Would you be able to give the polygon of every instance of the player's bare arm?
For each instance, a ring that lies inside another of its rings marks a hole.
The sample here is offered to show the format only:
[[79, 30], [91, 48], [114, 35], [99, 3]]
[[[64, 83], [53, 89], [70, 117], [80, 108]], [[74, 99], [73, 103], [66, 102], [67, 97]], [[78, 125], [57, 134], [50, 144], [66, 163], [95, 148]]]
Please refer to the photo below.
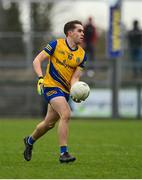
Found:
[[37, 87], [37, 91], [39, 95], [42, 95], [43, 93], [43, 80], [44, 82], [43, 78], [43, 74], [41, 65], [44, 60], [48, 58], [47, 54], [43, 51], [41, 51], [36, 57], [33, 62], [33, 66], [34, 70], [37, 75], [39, 79], [38, 80]]
[[71, 86], [76, 82], [80, 80], [81, 75], [82, 77], [83, 69], [79, 67], [77, 67], [71, 79], [71, 83], [70, 81]]
[[34, 71], [35, 71], [38, 77], [43, 77], [43, 73], [42, 70], [41, 65], [44, 60], [48, 58], [44, 51], [41, 51], [36, 57], [33, 62]]

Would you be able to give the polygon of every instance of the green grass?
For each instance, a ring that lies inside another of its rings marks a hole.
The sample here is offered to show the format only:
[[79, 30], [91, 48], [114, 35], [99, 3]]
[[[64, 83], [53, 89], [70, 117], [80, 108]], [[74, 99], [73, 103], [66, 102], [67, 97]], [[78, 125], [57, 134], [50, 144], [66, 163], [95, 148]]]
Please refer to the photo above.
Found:
[[56, 178], [65, 179], [78, 179], [76, 178], [85, 179], [104, 179], [102, 178], [111, 179], [125, 178], [132, 179], [138, 179], [142, 178], [142, 121], [134, 120], [127, 121], [121, 120], [83, 120], [72, 120], [70, 124], [69, 149], [72, 154], [77, 157], [77, 161], [71, 164], [60, 164], [58, 161], [59, 152], [56, 128], [52, 130], [38, 141], [37, 142], [34, 147], [32, 161], [28, 162], [24, 161], [22, 154], [24, 149], [22, 138], [32, 132], [38, 122], [37, 120], [15, 120], [1, 119], [0, 122], [0, 179], [7, 179], [9, 178], [14, 179], [16, 178], [21, 179], [43, 179], [41, 178], [50, 179]]

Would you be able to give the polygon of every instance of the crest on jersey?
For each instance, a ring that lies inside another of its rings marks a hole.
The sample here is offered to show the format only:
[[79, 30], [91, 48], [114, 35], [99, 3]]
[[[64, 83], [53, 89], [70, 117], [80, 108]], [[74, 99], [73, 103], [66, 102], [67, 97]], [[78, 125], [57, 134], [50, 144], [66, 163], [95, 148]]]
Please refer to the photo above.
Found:
[[71, 60], [73, 56], [73, 54], [68, 54], [68, 59]]
[[79, 62], [81, 61], [79, 57], [77, 57], [76, 60], [77, 63], [81, 63]]

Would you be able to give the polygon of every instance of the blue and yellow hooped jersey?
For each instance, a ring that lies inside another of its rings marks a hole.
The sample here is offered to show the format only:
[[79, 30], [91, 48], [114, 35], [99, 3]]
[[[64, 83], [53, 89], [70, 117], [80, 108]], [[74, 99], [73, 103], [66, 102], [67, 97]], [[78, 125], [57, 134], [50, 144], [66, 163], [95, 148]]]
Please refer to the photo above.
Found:
[[69, 93], [70, 89], [70, 83], [72, 76], [75, 71], [77, 67], [84, 68], [85, 63], [87, 59], [86, 55], [84, 50], [79, 46], [74, 50], [70, 48], [68, 44], [66, 39], [58, 39], [53, 41], [52, 41], [44, 48], [44, 52], [46, 53], [49, 60], [49, 62], [47, 66], [46, 73], [44, 79], [44, 86], [47, 87], [58, 87], [62, 89], [65, 92]]

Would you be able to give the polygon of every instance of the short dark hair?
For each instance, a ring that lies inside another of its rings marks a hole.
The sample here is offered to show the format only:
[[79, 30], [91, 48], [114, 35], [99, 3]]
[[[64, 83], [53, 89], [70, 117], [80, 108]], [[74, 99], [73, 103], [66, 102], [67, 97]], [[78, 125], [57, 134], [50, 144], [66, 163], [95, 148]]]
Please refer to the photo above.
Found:
[[68, 32], [68, 31], [72, 30], [76, 28], [75, 25], [78, 24], [82, 25], [82, 22], [77, 20], [72, 20], [74, 21], [67, 22], [64, 26], [64, 32], [66, 36]]

